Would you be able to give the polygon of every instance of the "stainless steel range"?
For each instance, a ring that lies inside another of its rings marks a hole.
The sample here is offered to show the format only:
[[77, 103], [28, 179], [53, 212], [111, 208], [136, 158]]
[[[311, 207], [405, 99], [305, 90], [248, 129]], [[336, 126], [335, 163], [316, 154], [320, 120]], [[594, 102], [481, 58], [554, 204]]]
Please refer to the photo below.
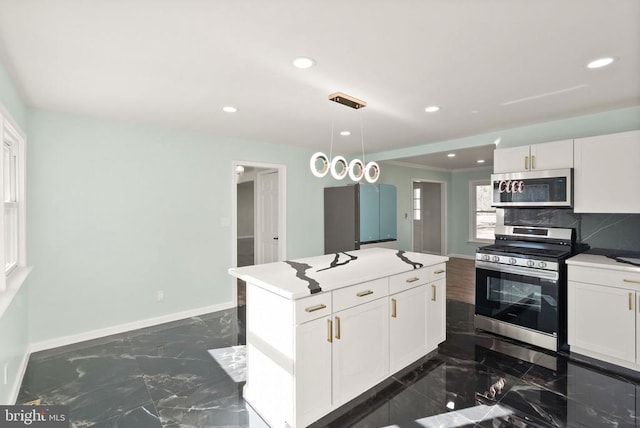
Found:
[[476, 306], [474, 323], [477, 328], [512, 338], [551, 350], [567, 351], [567, 285], [565, 259], [589, 247], [576, 243], [575, 229], [522, 226], [507, 226], [498, 224], [496, 228], [495, 244], [478, 248], [476, 255]]

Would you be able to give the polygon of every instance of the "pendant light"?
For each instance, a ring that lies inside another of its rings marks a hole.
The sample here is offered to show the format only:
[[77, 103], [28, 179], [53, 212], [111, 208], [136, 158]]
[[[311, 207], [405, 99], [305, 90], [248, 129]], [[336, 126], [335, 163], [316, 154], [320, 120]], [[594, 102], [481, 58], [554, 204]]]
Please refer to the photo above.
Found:
[[[375, 162], [365, 163], [364, 154], [364, 139], [362, 117], [361, 119], [361, 134], [362, 160], [358, 159], [353, 159], [349, 164], [343, 156], [338, 156], [332, 157], [332, 153], [334, 133], [334, 126], [332, 121], [330, 154], [328, 158], [323, 152], [317, 152], [312, 155], [310, 159], [310, 168], [313, 175], [319, 178], [325, 177], [330, 170], [333, 179], [341, 180], [348, 175], [351, 180], [358, 183], [363, 178], [370, 183], [374, 183], [378, 180], [380, 173], [380, 166]], [[367, 104], [365, 102], [339, 92], [329, 95], [329, 100], [333, 101], [352, 108], [357, 109], [364, 108]]]

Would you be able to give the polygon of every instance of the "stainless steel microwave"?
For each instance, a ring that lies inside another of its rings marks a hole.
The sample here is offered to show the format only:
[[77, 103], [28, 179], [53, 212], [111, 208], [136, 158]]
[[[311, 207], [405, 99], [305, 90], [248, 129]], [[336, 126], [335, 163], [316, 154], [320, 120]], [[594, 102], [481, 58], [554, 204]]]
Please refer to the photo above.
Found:
[[493, 191], [492, 196], [492, 206], [497, 207], [573, 207], [573, 201], [573, 169], [556, 169], [550, 170], [496, 174], [491, 174], [491, 179]]

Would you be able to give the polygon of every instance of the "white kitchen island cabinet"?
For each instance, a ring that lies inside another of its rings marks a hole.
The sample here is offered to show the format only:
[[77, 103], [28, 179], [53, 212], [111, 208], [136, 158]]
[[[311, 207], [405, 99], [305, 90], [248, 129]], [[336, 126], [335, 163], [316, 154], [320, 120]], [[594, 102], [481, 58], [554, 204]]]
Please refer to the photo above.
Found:
[[445, 298], [446, 257], [377, 248], [372, 248], [303, 259], [230, 269], [230, 274], [247, 282], [247, 379], [243, 398], [273, 427], [304, 427], [319, 419], [435, 349], [445, 338]]

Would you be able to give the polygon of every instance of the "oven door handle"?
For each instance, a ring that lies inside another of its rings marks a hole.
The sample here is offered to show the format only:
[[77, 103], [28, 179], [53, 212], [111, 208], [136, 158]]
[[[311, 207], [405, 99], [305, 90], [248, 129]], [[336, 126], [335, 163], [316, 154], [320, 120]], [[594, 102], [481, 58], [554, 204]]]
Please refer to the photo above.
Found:
[[476, 261], [476, 268], [489, 270], [499, 272], [539, 278], [551, 281], [557, 282], [559, 277], [559, 273], [555, 271], [547, 271], [530, 268], [498, 264], [490, 262]]

